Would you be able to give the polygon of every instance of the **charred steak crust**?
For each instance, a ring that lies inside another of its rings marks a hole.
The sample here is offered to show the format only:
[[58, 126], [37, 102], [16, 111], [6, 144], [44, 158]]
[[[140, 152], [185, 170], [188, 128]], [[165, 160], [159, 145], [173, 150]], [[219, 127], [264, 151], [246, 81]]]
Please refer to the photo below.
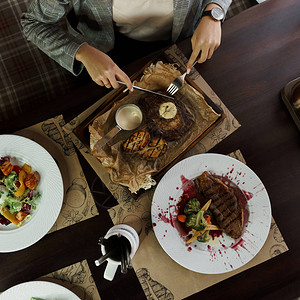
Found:
[[226, 234], [235, 239], [240, 237], [242, 233], [243, 225], [242, 207], [239, 201], [235, 195], [233, 190], [228, 187], [219, 179], [214, 177], [205, 171], [198, 177], [194, 180], [196, 188], [201, 192], [202, 192], [206, 200], [212, 199], [212, 204], [211, 202], [210, 208], [216, 219], [220, 227]]
[[163, 138], [167, 141], [174, 141], [179, 139], [189, 130], [192, 125], [194, 118], [185, 105], [183, 101], [184, 95], [179, 98], [172, 99], [168, 99], [168, 102], [173, 102], [176, 106], [177, 112], [174, 118], [170, 119], [165, 119], [159, 115], [159, 111], [160, 105], [166, 101], [163, 97], [154, 95], [147, 95], [139, 100], [139, 105], [145, 117], [147, 126], [147, 130], [150, 132], [151, 136]]

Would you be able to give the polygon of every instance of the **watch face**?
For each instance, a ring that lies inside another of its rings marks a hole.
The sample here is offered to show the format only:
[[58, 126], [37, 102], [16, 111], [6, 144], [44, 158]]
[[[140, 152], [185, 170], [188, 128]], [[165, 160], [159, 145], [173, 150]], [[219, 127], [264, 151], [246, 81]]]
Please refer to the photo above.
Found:
[[213, 9], [212, 7], [211, 13], [212, 17], [217, 20], [222, 20], [224, 18], [224, 14], [222, 9], [220, 8], [214, 7]]

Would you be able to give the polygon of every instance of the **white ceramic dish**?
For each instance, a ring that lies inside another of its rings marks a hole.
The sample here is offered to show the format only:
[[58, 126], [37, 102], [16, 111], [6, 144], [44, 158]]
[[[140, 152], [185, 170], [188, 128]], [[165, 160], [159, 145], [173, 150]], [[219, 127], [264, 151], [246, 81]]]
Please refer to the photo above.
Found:
[[40, 298], [44, 300], [79, 300], [81, 299], [72, 292], [66, 288], [57, 284], [49, 282], [43, 281], [32, 281], [28, 282], [22, 283], [10, 288], [0, 295], [0, 300], [10, 300], [14, 299], [19, 300], [28, 300], [32, 297]]
[[57, 218], [61, 209], [63, 198], [63, 183], [60, 171], [56, 163], [50, 154], [41, 146], [30, 139], [15, 135], [0, 135], [0, 157], [8, 156], [17, 161], [21, 165], [25, 163], [29, 165], [40, 174], [40, 181], [37, 188], [41, 194], [41, 198], [37, 202], [37, 208], [31, 212], [31, 218], [20, 227], [10, 224], [7, 226], [0, 224], [0, 252], [10, 252], [23, 249], [35, 243], [39, 240], [51, 229]]
[[[175, 261], [182, 266], [190, 270], [201, 273], [212, 274], [225, 273], [236, 269], [246, 264], [260, 251], [266, 240], [270, 229], [271, 219], [271, 208], [269, 198], [266, 190], [263, 184], [256, 174], [247, 166], [241, 162], [228, 156], [217, 154], [200, 154], [188, 158], [178, 163], [169, 170], [160, 181], [154, 193], [152, 204], [152, 221], [154, 232], [160, 244], [166, 253]], [[185, 244], [185, 240], [178, 229], [177, 213], [177, 204], [183, 192], [182, 187], [182, 179], [187, 180], [191, 180], [202, 174], [205, 170], [213, 174], [225, 177], [238, 186], [245, 196], [246, 202], [246, 206], [249, 216], [242, 235], [239, 239], [235, 240], [222, 233], [218, 240], [214, 239], [207, 243], [201, 243], [196, 241], [188, 245]]]

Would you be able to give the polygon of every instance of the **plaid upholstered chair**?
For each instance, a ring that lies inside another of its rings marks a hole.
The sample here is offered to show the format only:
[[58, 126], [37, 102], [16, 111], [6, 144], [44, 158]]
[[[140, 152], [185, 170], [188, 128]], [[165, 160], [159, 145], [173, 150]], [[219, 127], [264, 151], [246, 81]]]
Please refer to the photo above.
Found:
[[55, 97], [67, 93], [71, 88], [75, 86], [76, 77], [71, 74], [60, 66], [41, 51], [33, 44], [27, 41], [23, 33], [23, 30], [20, 24], [20, 17], [22, 13], [27, 10], [29, 0], [2, 0], [0, 4], [0, 121], [12, 119], [12, 117], [18, 116], [29, 111], [38, 105], [42, 106], [44, 102], [49, 101]]
[[232, 0], [232, 4], [230, 6], [226, 15], [226, 19], [228, 19], [236, 15], [246, 9], [251, 7], [252, 6], [257, 4], [257, 2], [261, 2], [265, 0]]
[[[66, 94], [73, 88], [78, 85], [78, 79], [60, 66], [41, 51], [33, 44], [27, 41], [23, 33], [20, 23], [20, 17], [22, 12], [26, 11], [30, 0], [2, 0], [0, 4], [0, 121], [11, 120], [33, 109], [38, 105], [42, 107], [43, 103], [49, 102], [55, 97]], [[234, 0], [227, 14], [227, 19], [255, 4], [255, 0]]]

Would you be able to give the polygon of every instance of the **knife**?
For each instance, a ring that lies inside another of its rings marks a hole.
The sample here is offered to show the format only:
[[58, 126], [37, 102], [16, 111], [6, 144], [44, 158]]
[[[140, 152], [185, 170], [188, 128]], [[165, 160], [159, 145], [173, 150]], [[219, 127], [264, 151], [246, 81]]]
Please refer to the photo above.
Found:
[[[137, 86], [133, 85], [133, 88], [139, 90], [143, 91], [157, 95], [162, 96], [160, 97], [165, 97], [170, 99], [174, 99], [174, 97], [166, 95], [150, 90], [145, 89]], [[121, 81], [116, 81], [121, 85], [126, 86], [126, 84], [125, 83]]]

